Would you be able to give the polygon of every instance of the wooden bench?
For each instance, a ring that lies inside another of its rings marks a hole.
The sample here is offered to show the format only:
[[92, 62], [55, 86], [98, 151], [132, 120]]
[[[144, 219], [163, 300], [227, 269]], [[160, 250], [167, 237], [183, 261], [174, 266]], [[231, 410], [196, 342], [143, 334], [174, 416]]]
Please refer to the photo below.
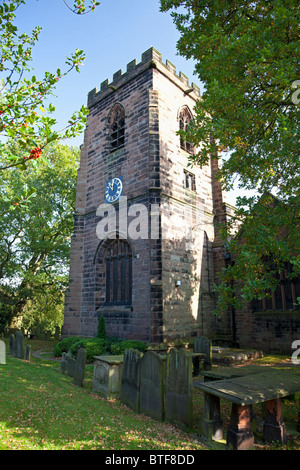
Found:
[[266, 409], [266, 415], [264, 423], [264, 438], [266, 442], [277, 442], [282, 444], [286, 443], [287, 438], [285, 426], [281, 413], [281, 398], [300, 391], [300, 371], [293, 369], [276, 369], [233, 378], [205, 382], [201, 381], [194, 382], [192, 385], [204, 392], [204, 401], [203, 412], [200, 422], [200, 433], [209, 440], [219, 440], [223, 438], [223, 424], [220, 411], [220, 398], [224, 398], [232, 403], [230, 424], [227, 433], [227, 447], [234, 449], [248, 449], [254, 445], [254, 437], [251, 424], [254, 416], [252, 405], [259, 403], [265, 403]]

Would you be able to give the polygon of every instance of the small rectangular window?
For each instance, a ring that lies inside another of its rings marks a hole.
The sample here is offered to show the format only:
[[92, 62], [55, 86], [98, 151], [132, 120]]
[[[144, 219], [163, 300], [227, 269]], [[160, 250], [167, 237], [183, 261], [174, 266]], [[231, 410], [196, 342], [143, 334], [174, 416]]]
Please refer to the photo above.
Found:
[[196, 191], [196, 184], [195, 175], [191, 173], [186, 170], [184, 170], [184, 187], [192, 191]]

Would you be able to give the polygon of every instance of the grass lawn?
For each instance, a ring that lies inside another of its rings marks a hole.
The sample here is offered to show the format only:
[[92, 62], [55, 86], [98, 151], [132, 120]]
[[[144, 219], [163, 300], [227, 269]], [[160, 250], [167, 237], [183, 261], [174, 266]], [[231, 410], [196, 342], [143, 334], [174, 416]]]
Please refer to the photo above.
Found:
[[[214, 447], [199, 438], [197, 418], [202, 410], [202, 393], [196, 389], [193, 396], [195, 423], [193, 428], [188, 430], [168, 423], [161, 423], [143, 415], [136, 414], [117, 400], [104, 400], [92, 391], [93, 365], [86, 365], [86, 374], [83, 388], [76, 387], [71, 378], [60, 373], [59, 368], [60, 362], [52, 361], [46, 356], [42, 359], [32, 357], [30, 362], [7, 356], [7, 365], [0, 365], [0, 450], [160, 450], [164, 451], [177, 450], [205, 450]], [[284, 414], [292, 421], [292, 425], [288, 443], [283, 449], [300, 449], [300, 434], [295, 431], [295, 426], [299, 405], [298, 401], [285, 401], [284, 406]], [[33, 350], [54, 346], [54, 342], [29, 341]], [[230, 404], [225, 401], [222, 405], [224, 425], [229, 424]], [[258, 441], [255, 450], [267, 450], [276, 448], [276, 446], [266, 446], [263, 441]], [[220, 443], [215, 446], [220, 449], [226, 449], [224, 444]]]

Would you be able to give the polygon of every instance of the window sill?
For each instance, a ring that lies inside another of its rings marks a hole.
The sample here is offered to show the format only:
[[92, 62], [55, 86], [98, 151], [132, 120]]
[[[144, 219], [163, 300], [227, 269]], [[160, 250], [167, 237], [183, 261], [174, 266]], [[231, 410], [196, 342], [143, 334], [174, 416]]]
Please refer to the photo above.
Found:
[[121, 156], [124, 152], [124, 147], [126, 146], [124, 146], [113, 150], [112, 149], [108, 152], [107, 157], [118, 157], [119, 155]]
[[116, 305], [102, 304], [96, 311], [96, 313], [109, 313], [107, 314], [114, 313], [121, 313], [128, 312], [128, 313], [133, 311], [133, 307], [130, 303], [130, 305], [126, 304], [122, 305]]

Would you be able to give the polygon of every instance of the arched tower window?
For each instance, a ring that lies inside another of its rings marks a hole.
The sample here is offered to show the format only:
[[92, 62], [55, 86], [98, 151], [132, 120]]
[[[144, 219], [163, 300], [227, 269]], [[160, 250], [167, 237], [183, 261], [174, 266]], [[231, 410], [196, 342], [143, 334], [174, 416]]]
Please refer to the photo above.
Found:
[[117, 238], [117, 239], [112, 240], [106, 248], [105, 253], [106, 281], [106, 304], [115, 305], [126, 305], [131, 304], [132, 290], [132, 252], [130, 246], [126, 240]]
[[120, 148], [124, 147], [125, 137], [125, 111], [122, 105], [116, 104], [113, 108], [110, 113], [109, 119], [110, 135], [110, 146], [112, 151], [116, 150]]
[[[192, 115], [190, 111], [187, 106], [185, 106], [180, 110], [179, 117], [179, 129], [185, 132], [188, 130], [188, 126], [189, 126], [192, 119]], [[191, 154], [194, 152], [193, 144], [184, 139], [184, 138], [181, 134], [180, 137], [180, 145], [182, 149]]]

